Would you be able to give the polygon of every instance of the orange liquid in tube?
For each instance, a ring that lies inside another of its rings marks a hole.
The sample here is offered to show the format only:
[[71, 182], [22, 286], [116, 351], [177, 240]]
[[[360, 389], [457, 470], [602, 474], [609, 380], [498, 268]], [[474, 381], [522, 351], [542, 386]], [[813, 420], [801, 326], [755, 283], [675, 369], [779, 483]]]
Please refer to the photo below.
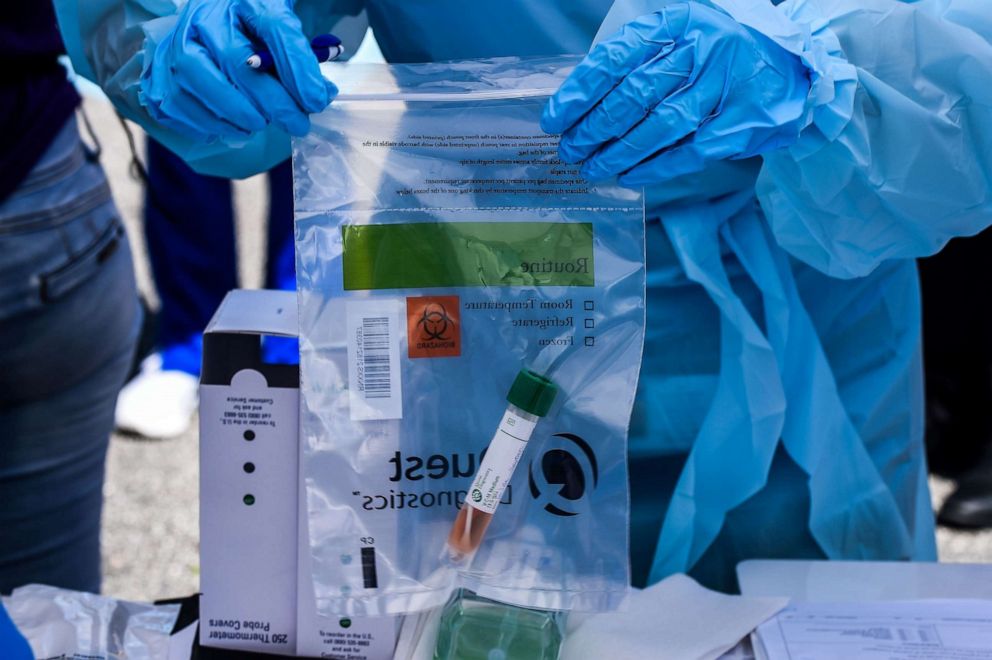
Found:
[[460, 561], [470, 557], [479, 547], [513, 473], [540, 418], [547, 414], [557, 393], [557, 387], [551, 380], [528, 369], [519, 372], [507, 396], [508, 406], [475, 476], [447, 540], [448, 552], [451, 559]]
[[466, 502], [460, 509], [447, 541], [449, 549], [454, 558], [459, 559], [469, 556], [475, 552], [481, 544], [485, 532], [494, 515], [477, 509]]

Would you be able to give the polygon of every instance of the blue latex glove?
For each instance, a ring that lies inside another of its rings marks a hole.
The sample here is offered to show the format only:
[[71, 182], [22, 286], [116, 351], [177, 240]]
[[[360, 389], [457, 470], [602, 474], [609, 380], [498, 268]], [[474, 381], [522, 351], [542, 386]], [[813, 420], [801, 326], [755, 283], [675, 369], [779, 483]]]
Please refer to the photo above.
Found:
[[619, 183], [632, 186], [652, 184], [703, 169], [708, 161], [747, 157], [792, 144], [799, 136], [810, 86], [807, 70], [799, 57], [715, 9], [693, 2], [670, 4], [662, 10], [630, 22], [611, 38], [596, 45], [549, 101], [540, 124], [548, 133], [561, 133], [560, 157], [568, 163], [582, 163], [582, 175], [593, 181], [620, 174]]
[[2, 603], [0, 603], [0, 658], [7, 660], [34, 660], [34, 656], [28, 643], [18, 630], [9, 616]]
[[[159, 41], [141, 77], [141, 102], [155, 119], [171, 129], [213, 140], [236, 141], [263, 130], [270, 122], [292, 135], [304, 135], [309, 129], [308, 114], [322, 111], [337, 93], [336, 87], [323, 79], [298, 17], [294, 13], [290, 0], [190, 0], [182, 8], [169, 34]], [[277, 76], [247, 67], [246, 61], [253, 51], [253, 45], [267, 48], [274, 58]]]

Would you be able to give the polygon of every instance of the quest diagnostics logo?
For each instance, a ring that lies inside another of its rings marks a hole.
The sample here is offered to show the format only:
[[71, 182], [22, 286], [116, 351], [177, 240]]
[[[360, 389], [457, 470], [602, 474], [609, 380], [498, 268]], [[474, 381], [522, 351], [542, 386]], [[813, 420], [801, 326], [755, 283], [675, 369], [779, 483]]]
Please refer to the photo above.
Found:
[[567, 433], [559, 433], [553, 435], [545, 445], [542, 455], [531, 462], [528, 471], [530, 494], [549, 513], [559, 516], [573, 516], [580, 513], [580, 504], [583, 497], [598, 485], [598, 464], [594, 453], [588, 442], [578, 435]]
[[407, 306], [408, 354], [410, 358], [455, 357], [460, 356], [460, 333], [459, 312], [460, 304], [458, 296], [428, 296], [426, 297], [407, 297]]

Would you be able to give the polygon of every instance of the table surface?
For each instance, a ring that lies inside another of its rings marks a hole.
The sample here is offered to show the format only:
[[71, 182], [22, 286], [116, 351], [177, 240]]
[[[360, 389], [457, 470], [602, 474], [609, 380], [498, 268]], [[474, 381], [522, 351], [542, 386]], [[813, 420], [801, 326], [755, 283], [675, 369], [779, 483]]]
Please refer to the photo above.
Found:
[[737, 570], [742, 594], [746, 596], [786, 596], [796, 600], [813, 601], [903, 600], [937, 598], [967, 598], [992, 599], [992, 564], [945, 564], [934, 562], [805, 561], [795, 560], [751, 560], [739, 563]]

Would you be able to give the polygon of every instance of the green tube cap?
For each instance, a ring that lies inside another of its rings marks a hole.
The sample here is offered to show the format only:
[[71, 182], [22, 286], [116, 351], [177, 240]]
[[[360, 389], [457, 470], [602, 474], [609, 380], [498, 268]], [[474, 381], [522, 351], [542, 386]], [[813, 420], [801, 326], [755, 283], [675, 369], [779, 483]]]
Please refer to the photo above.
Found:
[[540, 417], [544, 417], [550, 409], [554, 401], [558, 391], [557, 385], [549, 379], [529, 369], [523, 369], [518, 374], [507, 396], [507, 401], [522, 410]]

